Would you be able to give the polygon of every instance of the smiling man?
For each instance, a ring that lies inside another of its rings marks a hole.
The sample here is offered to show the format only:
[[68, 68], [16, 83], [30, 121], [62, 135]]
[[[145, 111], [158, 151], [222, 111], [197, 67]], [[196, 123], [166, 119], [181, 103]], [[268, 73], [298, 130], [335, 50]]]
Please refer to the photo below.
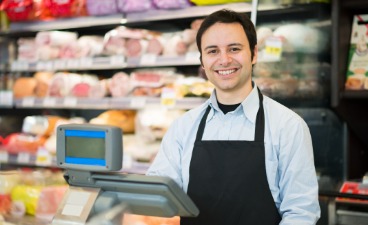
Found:
[[208, 16], [201, 25], [197, 35], [197, 45], [201, 55], [201, 63], [209, 80], [214, 84], [215, 88], [210, 98], [202, 105], [189, 111], [173, 123], [163, 139], [160, 150], [146, 175], [168, 176], [176, 181], [198, 206], [200, 213], [197, 218], [181, 218], [182, 225], [238, 225], [272, 225], [276, 224], [291, 225], [316, 224], [320, 214], [318, 199], [318, 187], [314, 164], [313, 151], [310, 133], [305, 121], [292, 111], [261, 93], [255, 83], [252, 82], [252, 69], [257, 61], [257, 38], [254, 26], [246, 15], [227, 10], [220, 10]]

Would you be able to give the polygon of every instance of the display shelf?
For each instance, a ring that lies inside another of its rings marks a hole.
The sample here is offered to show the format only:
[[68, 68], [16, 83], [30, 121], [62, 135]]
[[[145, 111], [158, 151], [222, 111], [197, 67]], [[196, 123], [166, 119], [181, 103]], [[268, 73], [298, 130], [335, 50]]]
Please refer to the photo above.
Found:
[[127, 60], [124, 56], [115, 55], [117, 56], [110, 56], [89, 58], [71, 59], [63, 59], [44, 61], [31, 62], [21, 61], [14, 61], [11, 65], [11, 71], [16, 72], [32, 72], [41, 71], [80, 70], [103, 70], [131, 68], [142, 67], [149, 67], [156, 66], [154, 67], [171, 66], [193, 66], [200, 65], [199, 56], [199, 52], [190, 52], [183, 56], [177, 56], [173, 57], [149, 55], [144, 55], [141, 57], [128, 58]]
[[[169, 20], [174, 20], [188, 18], [203, 17], [219, 9], [226, 8], [241, 12], [250, 12], [252, 7], [251, 3], [231, 3], [233, 4], [204, 6], [195, 6], [182, 9], [168, 10], [153, 10], [137, 13], [118, 14], [105, 16], [96, 16], [80, 17], [42, 21], [20, 22], [11, 23], [8, 32], [0, 32], [0, 36], [6, 36], [18, 33], [29, 32], [35, 32], [49, 30], [61, 30], [102, 26], [121, 25], [128, 25], [132, 23], [137, 23], [150, 21]], [[276, 10], [286, 8], [288, 8], [274, 4], [262, 4], [258, 6], [258, 11]]]
[[[89, 58], [69, 59], [59, 59], [55, 60], [31, 62], [23, 61], [14, 61], [11, 65], [11, 72], [26, 72], [49, 71], [60, 71], [71, 70], [75, 71], [96, 70], [107, 70], [118, 69], [133, 68], [156, 67], [185, 66], [199, 66], [200, 64], [199, 56], [200, 56], [199, 52], [190, 52], [182, 56], [159, 56], [146, 54], [141, 57], [133, 57], [127, 58], [118, 55], [114, 56], [109, 56]], [[263, 54], [258, 58], [258, 62], [273, 62], [280, 61], [281, 57], [273, 58], [268, 55]]]
[[16, 99], [14, 100], [16, 108], [44, 108], [83, 109], [140, 109], [148, 106], [155, 105], [160, 105], [172, 108], [181, 109], [190, 109], [194, 107], [198, 106], [203, 103], [207, 99], [198, 97], [190, 97], [179, 99], [175, 99], [171, 104], [167, 104], [163, 103], [161, 98], [157, 97], [132, 97], [110, 98], [108, 97], [99, 99], [85, 98], [79, 98], [71, 97], [59, 98], [49, 97], [45, 98], [25, 97], [27, 98]]
[[8, 153], [7, 151], [3, 150], [0, 147], [0, 165], [2, 164], [18, 166], [41, 167], [56, 167], [56, 157], [44, 152], [40, 153], [33, 153], [23, 152], [16, 154], [18, 153]]
[[[252, 8], [252, 3], [230, 3], [232, 4], [219, 5], [199, 6], [195, 6], [182, 9], [172, 10], [150, 10], [146, 12], [132, 13], [127, 13], [125, 19], [126, 19], [125, 23], [129, 24], [130, 23], [134, 23], [148, 21], [153, 21], [168, 20], [188, 18], [203, 17], [211, 13], [221, 9], [225, 8], [240, 12], [251, 12]], [[271, 10], [278, 10], [286, 8], [290, 8], [289, 7], [277, 5], [278, 4], [260, 4], [258, 7], [258, 12], [266, 11]]]
[[341, 93], [341, 97], [347, 99], [368, 99], [368, 90], [346, 90]]
[[[44, 152], [42, 153], [38, 153], [34, 154], [25, 152], [21, 152], [17, 154], [15, 153], [9, 153], [0, 147], [0, 169], [2, 165], [25, 167], [41, 167], [54, 168], [58, 168], [57, 163], [56, 156]], [[134, 160], [130, 157], [124, 156], [123, 168], [119, 171], [123, 173], [138, 174], [145, 174], [151, 164], [148, 162], [141, 162]]]

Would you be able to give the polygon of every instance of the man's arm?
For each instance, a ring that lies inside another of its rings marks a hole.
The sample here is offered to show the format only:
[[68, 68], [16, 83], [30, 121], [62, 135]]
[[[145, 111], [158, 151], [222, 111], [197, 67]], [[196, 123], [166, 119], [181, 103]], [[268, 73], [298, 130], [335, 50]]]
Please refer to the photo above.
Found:
[[178, 130], [177, 128], [178, 124], [178, 121], [175, 121], [170, 127], [166, 133], [162, 141], [160, 149], [153, 162], [150, 167], [146, 173], [146, 175], [161, 176], [166, 176], [171, 178], [182, 188], [183, 184], [181, 174], [181, 156], [180, 152], [182, 152], [182, 147], [178, 138], [181, 137], [177, 134]]
[[280, 177], [279, 182], [280, 194], [281, 202], [279, 211], [282, 215], [282, 225], [307, 225], [316, 224], [316, 223], [320, 216], [320, 209], [318, 199], [318, 185], [314, 163], [313, 149], [311, 137], [309, 129], [306, 123], [299, 116], [294, 116], [287, 123], [280, 133], [280, 146], [279, 165], [278, 172]]

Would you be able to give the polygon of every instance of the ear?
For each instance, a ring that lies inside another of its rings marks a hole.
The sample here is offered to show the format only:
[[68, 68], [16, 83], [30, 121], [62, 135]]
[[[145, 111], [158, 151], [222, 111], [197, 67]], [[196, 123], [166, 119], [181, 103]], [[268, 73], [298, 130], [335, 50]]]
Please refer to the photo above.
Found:
[[254, 53], [252, 61], [253, 66], [255, 63], [256, 65], [256, 63], [258, 59], [258, 47], [256, 44], [254, 48]]

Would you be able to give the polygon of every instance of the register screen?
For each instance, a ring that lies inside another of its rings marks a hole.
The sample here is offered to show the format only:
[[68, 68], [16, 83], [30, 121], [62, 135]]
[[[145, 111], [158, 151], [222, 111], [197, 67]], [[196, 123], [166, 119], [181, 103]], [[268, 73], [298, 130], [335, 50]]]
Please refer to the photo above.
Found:
[[65, 144], [66, 149], [65, 158], [65, 162], [71, 164], [94, 165], [102, 166], [106, 166], [105, 153], [105, 131], [97, 131], [75, 130], [65, 130], [65, 139], [66, 137]]

